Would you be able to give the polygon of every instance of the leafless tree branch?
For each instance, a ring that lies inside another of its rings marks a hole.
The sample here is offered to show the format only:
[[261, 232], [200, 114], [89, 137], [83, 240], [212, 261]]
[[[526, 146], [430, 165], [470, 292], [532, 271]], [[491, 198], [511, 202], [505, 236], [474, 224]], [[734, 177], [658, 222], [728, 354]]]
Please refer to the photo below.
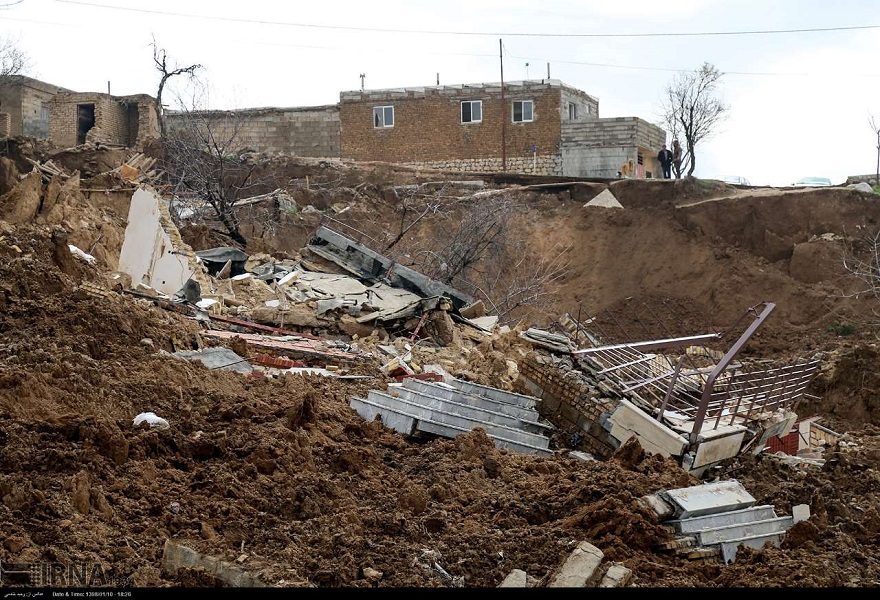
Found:
[[160, 76], [156, 98], [159, 117], [160, 132], [163, 137], [166, 133], [165, 113], [163, 102], [163, 93], [166, 85], [170, 78], [182, 75], [187, 75], [192, 81], [197, 77], [195, 72], [202, 68], [202, 64], [195, 64], [184, 67], [177, 66], [176, 64], [170, 65], [165, 48], [159, 48], [154, 35], [152, 43], [154, 67], [155, 67]]
[[661, 107], [663, 123], [674, 139], [684, 139], [684, 152], [680, 169], [675, 176], [680, 177], [682, 171], [686, 169], [688, 177], [692, 175], [696, 167], [696, 148], [698, 143], [714, 135], [718, 125], [728, 116], [729, 107], [717, 97], [719, 82], [723, 74], [714, 66], [706, 62], [693, 72], [678, 73], [665, 90], [665, 96]]

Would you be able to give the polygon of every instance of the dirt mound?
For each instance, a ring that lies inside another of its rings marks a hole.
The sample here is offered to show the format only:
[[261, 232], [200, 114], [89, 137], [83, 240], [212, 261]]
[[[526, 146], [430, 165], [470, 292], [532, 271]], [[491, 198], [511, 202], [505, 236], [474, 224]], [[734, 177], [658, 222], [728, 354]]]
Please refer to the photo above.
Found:
[[[691, 562], [662, 548], [672, 535], [636, 500], [643, 495], [699, 483], [674, 463], [628, 442], [609, 461], [583, 461], [561, 455], [545, 458], [499, 450], [480, 428], [451, 440], [421, 436], [407, 438], [355, 414], [349, 402], [387, 383], [378, 352], [357, 369], [374, 379], [333, 379], [312, 375], [260, 379], [172, 357], [165, 352], [205, 346], [200, 323], [142, 299], [110, 292], [112, 240], [96, 266], [71, 258], [63, 233], [91, 250], [99, 233], [95, 222], [118, 228], [118, 209], [70, 191], [57, 220], [27, 206], [19, 224], [0, 223], [0, 515], [5, 525], [0, 562], [99, 563], [107, 577], [141, 587], [218, 585], [216, 577], [194, 567], [170, 574], [163, 569], [163, 545], [167, 539], [231, 563], [270, 585], [289, 587], [445, 587], [450, 585], [432, 563], [469, 587], [493, 587], [518, 568], [545, 584], [580, 540], [586, 540], [632, 571], [636, 587], [823, 587], [880, 585], [877, 547], [880, 524], [877, 472], [880, 432], [874, 427], [853, 431], [827, 453], [824, 467], [791, 466], [770, 455], [745, 456], [713, 469], [712, 477], [738, 479], [756, 499], [788, 515], [796, 504], [809, 503], [814, 516], [794, 527], [781, 548], [740, 549], [734, 564]], [[824, 318], [843, 314], [823, 289], [792, 280], [779, 265], [681, 221], [673, 209], [587, 209], [564, 194], [517, 193], [516, 232], [534, 257], [570, 245], [571, 266], [560, 288], [557, 307], [575, 315], [577, 305], [625, 328], [633, 338], [665, 333], [638, 310], [647, 306], [681, 330], [731, 324], [746, 308], [765, 298], [779, 302], [778, 329], [762, 329], [753, 346], [755, 355], [824, 350], [841, 359], [823, 375], [824, 404], [815, 406], [841, 419], [876, 418], [871, 370], [877, 350], [865, 344], [868, 329], [842, 337], [823, 328]], [[444, 348], [412, 348], [420, 364], [435, 362], [495, 386], [509, 383], [524, 346], [515, 329], [508, 334]], [[336, 216], [371, 233], [390, 221], [379, 200], [351, 199], [352, 209]], [[302, 247], [306, 225], [291, 226], [263, 240], [264, 248]], [[133, 426], [134, 416], [149, 410], [169, 421], [168, 429]], [[4, 215], [19, 214], [23, 204], [5, 195]], [[43, 203], [57, 193], [29, 181]], [[395, 340], [358, 339], [366, 349]], [[343, 178], [357, 187], [354, 170]], [[386, 173], [374, 174], [378, 191]]]

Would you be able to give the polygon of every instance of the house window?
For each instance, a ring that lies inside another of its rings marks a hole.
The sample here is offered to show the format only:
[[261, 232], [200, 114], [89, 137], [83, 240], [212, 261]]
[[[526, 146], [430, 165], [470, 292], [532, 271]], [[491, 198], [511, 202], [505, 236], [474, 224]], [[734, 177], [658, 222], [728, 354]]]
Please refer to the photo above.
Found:
[[533, 102], [529, 100], [527, 101], [517, 101], [513, 102], [513, 122], [533, 122]]
[[578, 114], [577, 105], [574, 103], [568, 103], [568, 116], [569, 120], [577, 120]]
[[394, 126], [394, 111], [393, 106], [379, 106], [373, 108], [374, 128], [389, 128]]
[[476, 100], [478, 101], [461, 101], [461, 123], [473, 123], [482, 121], [482, 101]]
[[49, 107], [45, 105], [41, 105], [40, 114], [40, 120], [46, 122], [48, 122], [50, 115]]

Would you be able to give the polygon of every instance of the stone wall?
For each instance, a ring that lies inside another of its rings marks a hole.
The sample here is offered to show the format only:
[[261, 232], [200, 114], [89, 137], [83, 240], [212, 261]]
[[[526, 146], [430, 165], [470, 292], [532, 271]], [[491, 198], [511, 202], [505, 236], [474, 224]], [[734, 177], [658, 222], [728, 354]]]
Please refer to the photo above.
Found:
[[197, 120], [201, 126], [209, 127], [222, 139], [235, 139], [235, 146], [264, 153], [319, 158], [339, 158], [341, 148], [339, 109], [334, 105], [316, 107], [247, 109], [236, 111], [199, 111], [188, 113], [173, 112], [167, 114], [168, 131], [173, 131], [186, 125], [187, 121]]
[[419, 168], [438, 169], [449, 171], [497, 173], [503, 171], [515, 173], [535, 175], [560, 175], [561, 161], [559, 155], [543, 155], [541, 156], [518, 156], [506, 158], [506, 167], [502, 168], [502, 158], [464, 159], [454, 159], [439, 161], [405, 162], [400, 164]]
[[540, 398], [539, 413], [559, 427], [576, 429], [580, 431], [583, 439], [578, 449], [589, 452], [599, 459], [607, 459], [615, 450], [618, 444], [603, 427], [604, 417], [614, 411], [619, 401], [613, 397], [614, 392], [610, 389], [602, 390], [595, 380], [591, 380], [578, 370], [574, 369], [570, 359], [562, 359], [544, 353], [532, 352], [518, 363], [520, 377], [515, 384], [515, 391]]
[[[560, 86], [558, 82], [548, 80], [505, 84], [503, 102], [501, 84], [484, 84], [351, 92], [343, 92], [340, 96], [340, 116], [342, 136], [342, 158], [365, 161], [382, 161], [404, 163], [444, 164], [464, 160], [491, 159], [530, 159], [555, 155], [558, 151], [560, 135]], [[469, 123], [461, 123], [461, 103], [468, 100], [482, 100], [482, 121]], [[513, 101], [533, 100], [534, 121], [530, 122], [512, 123]], [[373, 107], [391, 105], [394, 109], [394, 127], [376, 128], [373, 122]], [[522, 161], [523, 168], [527, 168], [527, 161]]]
[[641, 154], [643, 168], [635, 172], [632, 176], [662, 178], [662, 170], [656, 158], [662, 144], [666, 143], [666, 131], [637, 117], [619, 117], [571, 122], [563, 122], [561, 139], [562, 175], [577, 177], [616, 177], [622, 166], [631, 160], [637, 167]]

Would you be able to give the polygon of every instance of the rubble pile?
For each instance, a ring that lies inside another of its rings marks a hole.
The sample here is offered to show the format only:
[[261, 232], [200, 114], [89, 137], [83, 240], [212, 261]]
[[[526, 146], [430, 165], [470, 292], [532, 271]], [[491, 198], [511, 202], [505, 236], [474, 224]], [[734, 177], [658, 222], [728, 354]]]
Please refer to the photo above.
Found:
[[[220, 244], [191, 247], [172, 226], [160, 191], [141, 181], [106, 174], [131, 158], [102, 169], [110, 189], [127, 189], [128, 203], [77, 190], [77, 177], [58, 154], [51, 163], [71, 175], [63, 182], [43, 169], [18, 172], [0, 199], [0, 518], [0, 563], [4, 586], [275, 587], [688, 587], [877, 586], [880, 562], [876, 552], [880, 505], [876, 456], [880, 449], [880, 430], [871, 426], [822, 438], [826, 445], [817, 464], [790, 464], [776, 454], [746, 452], [713, 465], [705, 479], [737, 482], [774, 519], [796, 514], [770, 545], [729, 547], [697, 562], [679, 552], [683, 536], [643, 498], [689, 493], [705, 483], [669, 456], [647, 451], [633, 436], [598, 458], [572, 449], [555, 435], [541, 454], [499, 446], [491, 428], [553, 429], [539, 397], [522, 390], [522, 371], [537, 354], [542, 365], [574, 372], [571, 339], [533, 321], [502, 328], [475, 299], [410, 270], [393, 268], [355, 243], [343, 260], [335, 229], [314, 227], [295, 252], [250, 251]], [[451, 401], [462, 406], [475, 395], [504, 392], [491, 408], [470, 406], [470, 415], [502, 414], [504, 418], [450, 435], [395, 428], [384, 414], [365, 419], [351, 403], [376, 392], [412, 403], [417, 396], [429, 403], [458, 384]], [[354, 189], [358, 176], [332, 164], [333, 177]], [[74, 154], [83, 164], [94, 160], [86, 150]]]

